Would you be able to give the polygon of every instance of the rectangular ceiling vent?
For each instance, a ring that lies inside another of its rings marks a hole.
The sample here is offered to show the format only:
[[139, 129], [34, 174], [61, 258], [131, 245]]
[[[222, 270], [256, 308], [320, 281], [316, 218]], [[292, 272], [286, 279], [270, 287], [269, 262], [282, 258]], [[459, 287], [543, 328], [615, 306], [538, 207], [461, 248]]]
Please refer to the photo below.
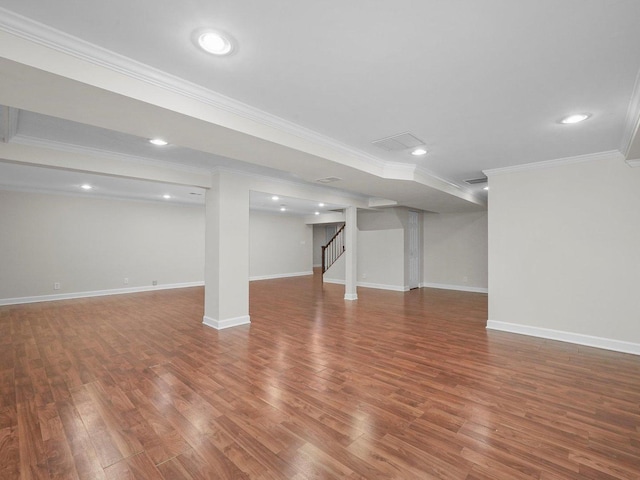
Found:
[[407, 132], [377, 140], [371, 143], [387, 151], [395, 151], [404, 150], [424, 145], [424, 142], [415, 136]]
[[322, 178], [315, 180], [315, 182], [320, 183], [326, 184], [331, 183], [342, 180], [341, 178], [337, 177], [324, 177], [326, 178]]
[[466, 180], [463, 181], [466, 183], [472, 185], [484, 183], [488, 182], [487, 181], [487, 177], [483, 177], [479, 178]]

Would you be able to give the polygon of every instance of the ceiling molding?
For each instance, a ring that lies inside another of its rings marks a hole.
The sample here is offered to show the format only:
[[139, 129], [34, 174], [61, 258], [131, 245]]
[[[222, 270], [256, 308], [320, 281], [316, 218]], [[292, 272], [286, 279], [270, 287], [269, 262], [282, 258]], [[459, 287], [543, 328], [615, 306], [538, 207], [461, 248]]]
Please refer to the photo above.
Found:
[[640, 159], [635, 159], [631, 160], [626, 160], [626, 163], [631, 167], [640, 167]]
[[[83, 40], [0, 7], [0, 30], [10, 34], [53, 50], [90, 63], [145, 83], [271, 128], [334, 151], [343, 155], [345, 159], [332, 161], [385, 179], [413, 181], [465, 199], [474, 203], [479, 203], [474, 193], [464, 186], [438, 176], [416, 164], [391, 161], [387, 161], [307, 128], [253, 107], [186, 80]], [[119, 158], [145, 163], [151, 160], [111, 153]], [[85, 147], [76, 147], [83, 148], [82, 153], [91, 153], [104, 156], [110, 153], [98, 150], [93, 151]], [[184, 166], [163, 161], [163, 163], [174, 168], [184, 169]], [[63, 144], [56, 146], [51, 142], [50, 148], [71, 148]]]
[[0, 30], [57, 51], [119, 73], [129, 77], [161, 88], [255, 122], [330, 148], [365, 161], [383, 170], [388, 162], [307, 128], [253, 107], [186, 80], [83, 40], [0, 7]]
[[161, 166], [183, 172], [201, 174], [209, 174], [212, 170], [189, 166], [176, 162], [148, 157], [143, 157], [115, 152], [91, 147], [72, 144], [34, 137], [21, 134], [17, 134], [12, 138], [11, 143], [66, 152], [94, 156], [152, 166]]
[[224, 172], [276, 183], [305, 188], [320, 194], [329, 194], [366, 202], [369, 197], [364, 195], [332, 187], [327, 187], [303, 181], [298, 182], [281, 178], [219, 166], [215, 166], [209, 169], [204, 169], [164, 160], [159, 160], [148, 157], [142, 157], [119, 153], [90, 147], [71, 144], [19, 134], [13, 138], [11, 143], [33, 147], [49, 149], [66, 152], [131, 162], [145, 165], [166, 167], [182, 172], [211, 175], [220, 172]]
[[550, 168], [566, 165], [609, 159], [615, 159], [624, 160], [624, 156], [617, 150], [602, 152], [562, 158], [538, 162], [493, 169], [483, 170], [483, 173], [488, 177], [496, 176], [505, 174], [525, 172]]
[[1, 132], [1, 140], [5, 143], [9, 143], [16, 134], [17, 132], [20, 110], [16, 108], [6, 106], [2, 106], [2, 118], [3, 120], [0, 132]]
[[623, 136], [622, 138], [620, 150], [626, 158], [628, 155], [636, 135], [640, 135], [640, 71], [639, 69], [635, 82], [633, 91], [630, 100], [627, 111]]
[[63, 196], [68, 196], [89, 199], [93, 199], [111, 201], [119, 201], [158, 204], [162, 204], [171, 207], [189, 207], [204, 208], [204, 201], [200, 202], [185, 202], [175, 199], [170, 202], [163, 199], [159, 199], [141, 198], [119, 194], [106, 195], [93, 192], [89, 193], [67, 191], [28, 186], [29, 185], [12, 185], [0, 183], [0, 191], [6, 191], [22, 193]]

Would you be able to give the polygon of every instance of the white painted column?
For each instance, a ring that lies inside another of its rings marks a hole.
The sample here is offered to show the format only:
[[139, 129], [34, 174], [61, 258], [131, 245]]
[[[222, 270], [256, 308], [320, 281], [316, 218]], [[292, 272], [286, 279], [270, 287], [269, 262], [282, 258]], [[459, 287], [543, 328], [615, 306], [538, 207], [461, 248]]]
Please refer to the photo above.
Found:
[[249, 190], [247, 181], [242, 177], [223, 172], [212, 175], [212, 187], [206, 193], [205, 260], [205, 314], [202, 323], [217, 329], [221, 329], [250, 323], [249, 310]]
[[345, 209], [345, 293], [344, 300], [357, 300], [357, 289], [356, 285], [357, 281], [357, 207], [349, 207]]

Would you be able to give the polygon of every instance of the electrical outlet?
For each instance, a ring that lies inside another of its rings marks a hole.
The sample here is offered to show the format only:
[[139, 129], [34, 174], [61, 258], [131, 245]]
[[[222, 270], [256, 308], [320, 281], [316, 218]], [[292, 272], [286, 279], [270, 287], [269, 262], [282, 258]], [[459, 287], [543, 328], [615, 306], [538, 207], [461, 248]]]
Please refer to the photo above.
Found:
[[468, 276], [464, 275], [462, 279], [464, 283], [467, 283], [468, 281]]
[[367, 274], [366, 273], [362, 273], [361, 275], [362, 279], [366, 279], [367, 278]]
[[153, 286], [157, 286], [158, 283], [157, 280], [153, 280], [152, 283]]
[[54, 285], [54, 290], [60, 290], [61, 286], [60, 282], [55, 282]]
[[129, 279], [125, 277], [124, 280], [124, 284], [127, 285], [129, 284]]

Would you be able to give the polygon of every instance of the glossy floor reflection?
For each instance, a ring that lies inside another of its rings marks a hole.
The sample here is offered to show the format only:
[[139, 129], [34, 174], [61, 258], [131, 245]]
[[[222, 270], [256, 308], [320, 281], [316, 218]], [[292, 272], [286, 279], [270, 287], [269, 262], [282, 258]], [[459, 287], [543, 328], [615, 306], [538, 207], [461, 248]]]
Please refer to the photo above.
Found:
[[640, 357], [498, 332], [485, 331], [487, 295], [421, 288], [407, 293], [360, 289], [358, 302], [344, 302], [342, 286], [321, 284], [318, 276], [251, 282], [251, 325], [217, 331], [202, 325], [203, 288], [196, 288], [5, 307], [0, 307], [0, 479], [29, 478], [288, 479], [638, 479], [640, 474]]

